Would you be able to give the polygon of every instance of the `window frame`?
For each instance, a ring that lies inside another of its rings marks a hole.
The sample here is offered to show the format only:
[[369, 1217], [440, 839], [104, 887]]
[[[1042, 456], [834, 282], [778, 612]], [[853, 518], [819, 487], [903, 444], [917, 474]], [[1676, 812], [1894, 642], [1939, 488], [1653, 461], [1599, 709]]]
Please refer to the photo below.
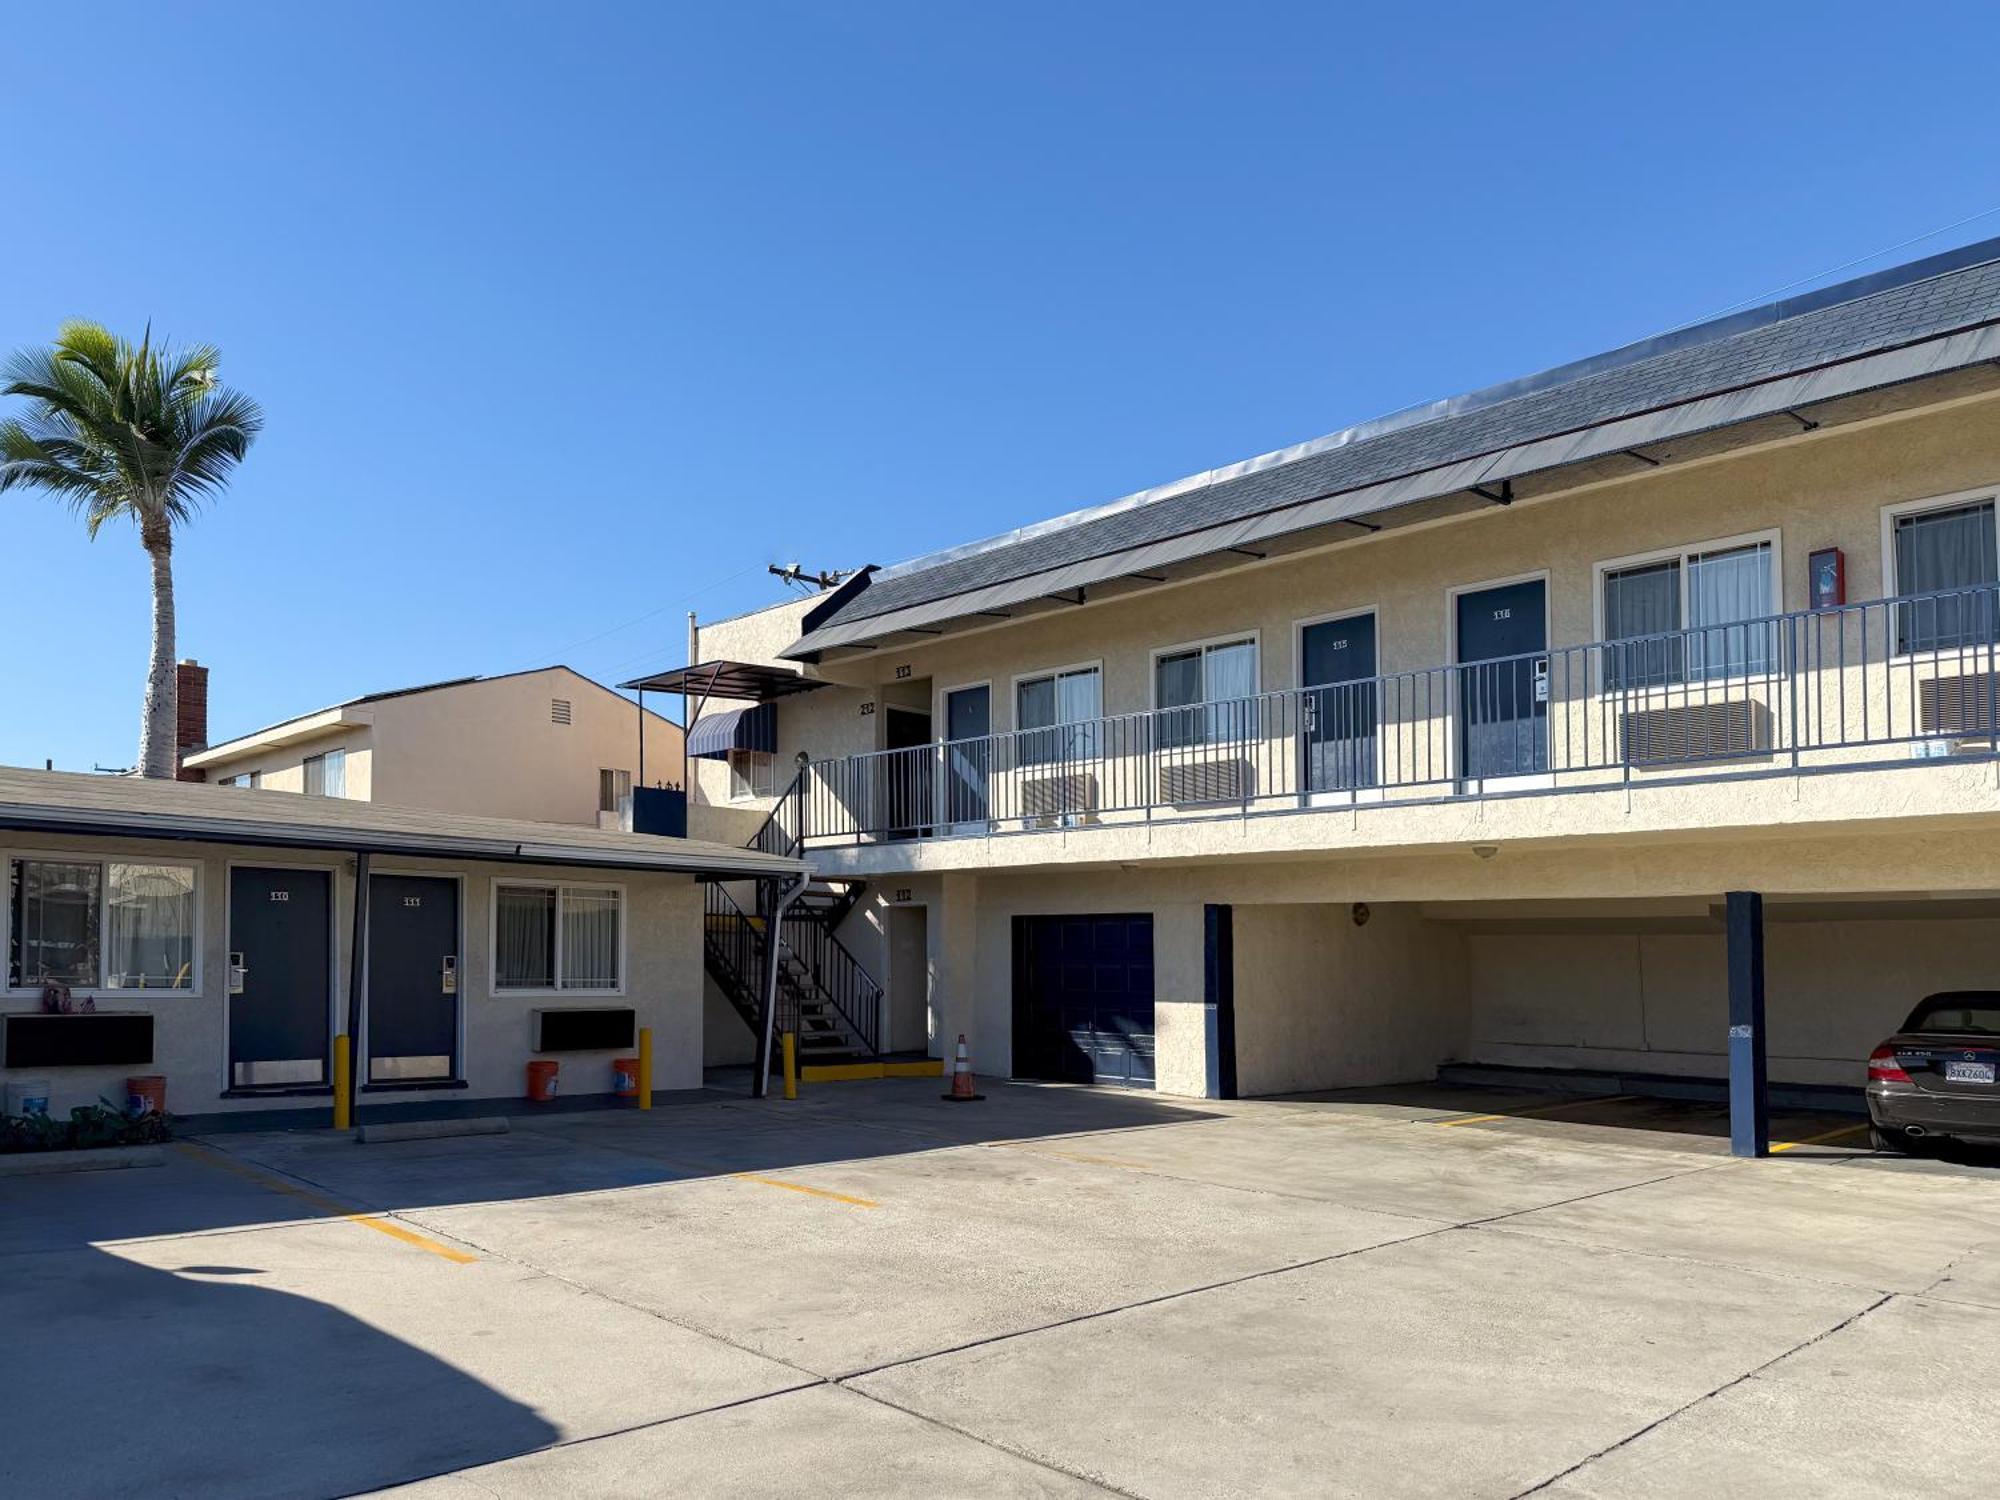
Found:
[[[1746, 549], [1760, 545], [1768, 546], [1770, 607], [1760, 619], [1784, 615], [1782, 528], [1772, 527], [1753, 532], [1662, 547], [1644, 552], [1597, 561], [1592, 570], [1592, 617], [1593, 643], [1598, 649], [1597, 669], [1600, 678], [1608, 676], [1608, 648], [1616, 643], [1607, 634], [1605, 584], [1611, 575], [1667, 562], [1676, 562], [1681, 637], [1698, 628], [1689, 624], [1690, 560], [1703, 555]], [[1688, 672], [1684, 660], [1681, 673], [1670, 680], [1614, 686], [1600, 682], [1599, 691], [1637, 695], [1695, 684], [1716, 685], [1770, 678], [1779, 668], [1775, 661], [1766, 670], [1735, 670], [1700, 676]]]
[[[11, 951], [14, 919], [14, 865], [21, 861], [95, 865], [99, 868], [98, 917], [99, 929], [98, 984], [72, 986], [73, 994], [95, 999], [158, 996], [204, 999], [205, 910], [205, 864], [199, 860], [126, 852], [107, 852], [14, 847], [0, 848], [0, 945], [6, 946], [6, 967], [0, 974], [0, 997], [15, 999], [39, 997], [42, 985], [15, 985]], [[107, 868], [113, 864], [163, 866], [187, 871], [193, 876], [191, 946], [192, 953], [189, 983], [181, 987], [112, 987], [104, 984], [109, 926], [110, 885]]]
[[[1072, 738], [1083, 742], [1060, 753], [1026, 754], [1026, 736], [1047, 734], [1052, 752], [1057, 740], [1067, 738], [1053, 732], [1071, 726], [1101, 724], [1106, 718], [1104, 658], [1098, 658], [1015, 673], [1009, 680], [1008, 719], [1012, 761], [1019, 767], [1060, 766], [1068, 762], [1094, 759], [1102, 752], [1103, 736], [1101, 731]], [[1024, 686], [1048, 680], [1059, 701], [1059, 684], [1061, 677], [1087, 673], [1095, 675], [1097, 690], [1097, 713], [1090, 718], [1027, 728], [1022, 725], [1020, 714], [1020, 691]]]
[[[1881, 598], [1891, 603], [1904, 597], [1902, 581], [1897, 577], [1895, 535], [1897, 520], [1908, 516], [1973, 506], [1984, 503], [1993, 504], [1996, 516], [1996, 578], [2000, 578], [2000, 485], [1986, 485], [1960, 491], [1892, 503], [1881, 508], [1880, 559]], [[1902, 649], [1898, 630], [1898, 644], [1888, 659], [1895, 662], [1908, 662], [1930, 658], [1936, 653], [1931, 649]]]
[[[346, 800], [347, 750], [345, 746], [333, 746], [315, 754], [304, 757], [301, 762], [301, 789], [304, 794], [321, 796], [342, 800]], [[327, 771], [330, 759], [338, 757], [340, 789], [336, 791], [327, 790]], [[321, 787], [317, 792], [312, 789], [311, 782], [315, 765], [319, 768]]]
[[[733, 805], [755, 804], [767, 801], [777, 796], [777, 758], [776, 753], [731, 747], [724, 757], [725, 770], [729, 778], [728, 802]], [[738, 784], [739, 774], [736, 760], [737, 756], [756, 757], [768, 764], [769, 778], [766, 789], [759, 789], [752, 777], [743, 778], [748, 784], [748, 790], [739, 790]]]
[[[625, 997], [629, 987], [629, 889], [625, 883], [551, 880], [528, 877], [494, 876], [489, 881], [487, 957], [490, 995], [495, 998]], [[498, 966], [498, 898], [502, 887], [552, 891], [556, 892], [555, 916], [551, 958], [554, 987], [503, 985]], [[618, 898], [616, 947], [617, 981], [613, 988], [566, 986], [563, 982], [563, 892], [568, 891], [613, 892]]]
[[[1153, 649], [1149, 656], [1148, 689], [1150, 740], [1158, 747], [1186, 751], [1262, 738], [1261, 712], [1253, 709], [1246, 717], [1249, 721], [1245, 735], [1218, 738], [1209, 731], [1209, 719], [1203, 719], [1200, 736], [1168, 747], [1162, 739], [1160, 715], [1165, 711], [1160, 704], [1158, 668], [1162, 659], [1192, 652], [1201, 652], [1204, 698], [1197, 704], [1175, 706], [1175, 710], [1192, 709], [1220, 702], [1245, 701], [1255, 703], [1265, 695], [1263, 672], [1265, 663], [1261, 628], [1253, 627]], [[1215, 699], [1208, 696], [1207, 653], [1211, 648], [1248, 643], [1253, 651], [1253, 691], [1247, 699]]]
[[[600, 816], [606, 813], [624, 815], [630, 812], [635, 782], [632, 770], [616, 767], [598, 767], [598, 812]], [[605, 779], [608, 775], [611, 779], [615, 802], [618, 778], [623, 777], [622, 805], [604, 807]]]

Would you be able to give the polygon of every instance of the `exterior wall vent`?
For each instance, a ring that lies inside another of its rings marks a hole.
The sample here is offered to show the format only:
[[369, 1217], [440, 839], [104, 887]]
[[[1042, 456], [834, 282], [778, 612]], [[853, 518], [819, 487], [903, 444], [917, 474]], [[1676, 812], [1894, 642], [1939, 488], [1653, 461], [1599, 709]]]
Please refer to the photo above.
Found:
[[552, 698], [550, 704], [550, 721], [554, 724], [566, 726], [572, 724], [572, 701], [565, 698]]
[[1635, 765], [1660, 765], [1748, 757], [1768, 752], [1771, 747], [1770, 714], [1765, 704], [1747, 699], [1709, 703], [1678, 705], [1623, 713], [1620, 717], [1621, 744], [1625, 761]]

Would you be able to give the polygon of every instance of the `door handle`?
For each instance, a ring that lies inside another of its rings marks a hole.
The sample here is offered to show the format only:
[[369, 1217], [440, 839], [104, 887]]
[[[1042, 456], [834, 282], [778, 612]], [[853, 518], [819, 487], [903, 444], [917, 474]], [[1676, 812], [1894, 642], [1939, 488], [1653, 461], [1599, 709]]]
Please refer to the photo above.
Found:
[[230, 953], [228, 989], [229, 994], [239, 994], [243, 992], [248, 973], [244, 960], [244, 954], [240, 951]]
[[457, 963], [456, 955], [444, 955], [442, 959], [441, 976], [441, 992], [446, 995], [456, 995], [458, 986]]

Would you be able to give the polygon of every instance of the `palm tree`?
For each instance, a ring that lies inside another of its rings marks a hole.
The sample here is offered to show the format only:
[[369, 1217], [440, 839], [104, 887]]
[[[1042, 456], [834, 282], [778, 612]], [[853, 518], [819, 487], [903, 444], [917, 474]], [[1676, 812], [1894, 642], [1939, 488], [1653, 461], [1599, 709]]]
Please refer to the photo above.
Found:
[[175, 610], [171, 560], [175, 528], [189, 521], [202, 501], [220, 492], [262, 426], [262, 412], [252, 399], [217, 383], [218, 351], [210, 345], [181, 350], [151, 344], [150, 329], [136, 348], [95, 323], [75, 321], [64, 323], [53, 346], [20, 351], [6, 365], [0, 394], [26, 398], [26, 416], [0, 423], [0, 493], [19, 486], [44, 491], [81, 514], [92, 539], [108, 520], [130, 518], [152, 563], [153, 630], [137, 767], [144, 777], [172, 779], [176, 772]]

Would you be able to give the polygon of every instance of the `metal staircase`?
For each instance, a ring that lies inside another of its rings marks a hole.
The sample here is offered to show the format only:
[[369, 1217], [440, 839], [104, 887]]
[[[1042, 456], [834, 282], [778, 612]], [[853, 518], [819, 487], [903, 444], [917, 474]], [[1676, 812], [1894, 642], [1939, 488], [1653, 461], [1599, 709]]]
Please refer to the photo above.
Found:
[[[787, 910], [780, 934], [776, 1031], [795, 1034], [801, 1062], [865, 1061], [879, 1056], [882, 989], [834, 934], [865, 892], [864, 882], [831, 882], [815, 878]], [[746, 912], [721, 883], [706, 886], [704, 953], [707, 972], [754, 1035], [760, 1028], [766, 934], [771, 924], [767, 911]], [[747, 847], [788, 857], [796, 854], [803, 841], [792, 822], [798, 810], [801, 780], [795, 780]]]

